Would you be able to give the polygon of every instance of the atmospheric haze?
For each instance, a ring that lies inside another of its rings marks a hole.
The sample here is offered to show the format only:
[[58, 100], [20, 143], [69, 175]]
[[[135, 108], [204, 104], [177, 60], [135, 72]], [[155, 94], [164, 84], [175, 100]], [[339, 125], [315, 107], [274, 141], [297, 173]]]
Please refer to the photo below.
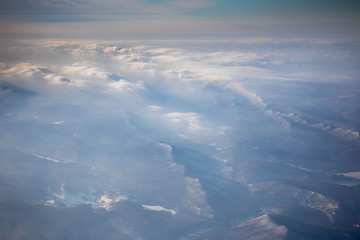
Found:
[[357, 1], [273, 1], [162, 0], [110, 1], [42, 1], [4, 0], [0, 6], [0, 239], [147, 239], [152, 240], [261, 239], [360, 239], [360, 18], [360, 7]]

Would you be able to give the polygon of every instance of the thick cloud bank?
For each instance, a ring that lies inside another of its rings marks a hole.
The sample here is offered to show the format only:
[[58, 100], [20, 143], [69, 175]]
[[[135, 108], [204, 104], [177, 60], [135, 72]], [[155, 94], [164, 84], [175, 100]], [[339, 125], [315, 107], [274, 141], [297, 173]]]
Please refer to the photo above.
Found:
[[[1, 238], [29, 239], [38, 238], [67, 239], [83, 239], [89, 237], [100, 239], [221, 239], [221, 235], [233, 240], [245, 233], [254, 239], [267, 239], [275, 234], [277, 238], [300, 239], [323, 236], [331, 237], [344, 236], [354, 240], [358, 236], [359, 198], [359, 179], [355, 173], [360, 172], [359, 157], [360, 132], [359, 49], [355, 43], [336, 44], [294, 41], [282, 42], [201, 41], [180, 43], [175, 41], [144, 42], [115, 42], [32, 40], [8, 42], [4, 41], [0, 62], [0, 102], [1, 184], [0, 203], [1, 221], [10, 223], [0, 227]], [[188, 2], [172, 2], [187, 8]], [[87, 219], [87, 223], [78, 222], [78, 218]], [[204, 1], [196, 1], [193, 6], [201, 5]], [[43, 222], [51, 216], [52, 220]]]

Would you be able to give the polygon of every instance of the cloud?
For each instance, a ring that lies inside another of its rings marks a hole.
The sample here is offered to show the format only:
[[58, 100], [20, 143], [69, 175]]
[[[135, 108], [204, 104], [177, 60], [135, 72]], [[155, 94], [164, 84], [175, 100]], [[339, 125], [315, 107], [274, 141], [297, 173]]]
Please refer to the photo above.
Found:
[[53, 121], [55, 122], [51, 122], [51, 124], [56, 125], [60, 125], [64, 123], [64, 121]]
[[161, 206], [156, 206], [146, 205], [142, 205], [143, 208], [147, 210], [156, 211], [161, 211], [168, 212], [173, 215], [176, 215], [177, 213], [176, 211], [172, 209], [168, 209]]
[[69, 66], [63, 66], [60, 71], [64, 75], [71, 80], [72, 84], [79, 85], [77, 86], [82, 86], [88, 84], [92, 82], [98, 83], [105, 82], [110, 74], [110, 73], [102, 69], [96, 67], [92, 67], [90, 63], [75, 63]]
[[348, 141], [355, 141], [359, 139], [359, 132], [354, 131], [349, 129], [337, 128], [335, 129], [330, 131], [331, 134], [340, 138], [341, 139]]
[[[318, 129], [322, 131], [327, 132], [331, 135], [332, 135], [342, 140], [352, 142], [358, 141], [359, 137], [359, 132], [350, 129], [346, 129], [342, 127], [338, 127], [336, 123], [337, 122], [332, 123], [320, 122], [312, 122], [315, 120], [307, 120], [303, 119], [298, 115], [294, 113], [282, 113], [276, 112], [275, 115], [278, 116], [283, 119], [287, 119], [295, 123], [300, 124], [307, 127], [312, 128]], [[274, 115], [274, 113], [271, 114]]]
[[64, 188], [66, 184], [64, 183], [63, 182], [60, 186], [60, 187], [59, 191], [57, 191], [53, 192], [53, 196], [62, 200], [65, 200], [65, 194], [66, 196], [65, 190]]
[[34, 154], [32, 155], [38, 158], [47, 160], [53, 162], [57, 163], [62, 162], [58, 160], [53, 158], [41, 156], [36, 154]]
[[283, 239], [287, 235], [288, 229], [283, 225], [279, 225], [273, 222], [271, 218], [267, 215], [261, 215], [263, 216], [256, 217], [241, 223], [236, 226], [236, 228], [241, 229], [246, 229], [245, 231], [245, 235], [247, 238], [251, 238], [254, 236], [259, 236], [258, 232], [257, 231], [261, 232], [261, 237], [265, 236], [265, 238], [271, 238], [273, 237], [277, 239]]
[[342, 140], [352, 142], [359, 140], [359, 132], [353, 130], [341, 128], [334, 125], [319, 122], [315, 123], [310, 123], [310, 120], [306, 120], [297, 115], [293, 113], [282, 113], [278, 111], [275, 111], [269, 108], [267, 103], [264, 102], [263, 99], [254, 93], [247, 90], [237, 83], [231, 83], [225, 86], [230, 90], [236, 92], [247, 98], [247, 99], [261, 110], [263, 110], [265, 114], [271, 117], [278, 122], [283, 126], [287, 128], [291, 128], [291, 122], [293, 122], [311, 128], [319, 129], [332, 135], [337, 137]]
[[282, 113], [278, 112], [274, 112], [273, 110], [269, 109], [265, 111], [265, 115], [267, 115], [271, 117], [276, 121], [282, 125], [283, 126], [287, 128], [290, 128], [291, 127], [291, 123], [284, 118], [282, 117]]
[[[25, 63], [27, 62], [24, 63], [20, 63], [12, 65], [11, 67], [0, 70], [0, 74], [3, 74], [9, 76], [20, 75], [26, 77], [33, 77], [35, 74], [43, 72], [43, 71], [47, 67], [39, 65], [34, 65], [30, 63]], [[6, 64], [3, 64], [3, 68], [5, 65]]]
[[201, 215], [211, 217], [212, 215], [212, 211], [210, 207], [206, 204], [206, 193], [203, 189], [199, 181], [199, 179], [195, 178], [186, 177], [186, 186], [188, 194], [191, 196], [188, 203], [189, 208], [197, 215]]
[[[146, 96], [135, 90], [154, 89], [161, 91], [166, 91], [168, 96], [174, 99], [182, 99], [190, 101], [201, 100], [210, 100], [216, 102], [216, 97], [206, 88], [211, 85], [223, 91], [232, 93], [236, 98], [240, 97], [246, 99], [259, 110], [286, 128], [291, 127], [292, 122], [314, 129], [318, 129], [346, 141], [355, 141], [359, 139], [358, 133], [352, 126], [343, 126], [334, 122], [329, 123], [324, 119], [320, 121], [315, 121], [291, 112], [283, 112], [273, 109], [273, 103], [264, 101], [263, 96], [247, 89], [245, 82], [251, 80], [255, 84], [258, 79], [262, 81], [271, 81], [281, 77], [276, 70], [263, 67], [262, 63], [286, 59], [290, 56], [283, 57], [279, 54], [272, 55], [268, 52], [262, 54], [255, 51], [201, 51], [196, 51], [187, 49], [166, 47], [155, 47], [147, 45], [143, 45], [132, 47], [129, 41], [124, 48], [120, 44], [92, 41], [44, 41], [35, 43], [30, 41], [26, 43], [29, 50], [40, 49], [47, 53], [57, 56], [61, 61], [45, 62], [35, 64], [27, 62], [13, 64], [5, 63], [0, 64], [0, 73], [5, 81], [11, 78], [12, 83], [27, 86], [33, 89], [46, 92], [46, 87], [51, 88], [58, 94], [75, 88], [84, 89], [103, 94], [111, 94], [115, 97], [118, 93], [131, 92], [141, 99]], [[180, 135], [194, 140], [193, 134], [206, 133], [211, 135], [209, 129], [215, 127], [208, 118], [191, 111], [167, 110], [164, 105], [161, 110], [159, 107], [148, 107], [149, 113], [154, 118], [162, 116], [172, 126], [185, 129]], [[70, 59], [68, 54], [74, 55]]]
[[[282, 66], [262, 66], [262, 61], [270, 62], [275, 57], [247, 43], [236, 51], [223, 50], [239, 43], [216, 44], [212, 42], [202, 43], [176, 43], [177, 47], [157, 47], [161, 45], [176, 45], [172, 42], [135, 42], [118, 40], [117, 42], [75, 41], [44, 41], [37, 43], [27, 41], [13, 44], [17, 46], [27, 45], [33, 48], [12, 49], [14, 60], [1, 64], [0, 83], [14, 88], [0, 88], [3, 102], [1, 140], [6, 149], [38, 152], [36, 164], [53, 167], [44, 180], [50, 179], [48, 191], [44, 193], [42, 204], [70, 208], [81, 205], [94, 208], [93, 212], [102, 216], [110, 216], [113, 208], [123, 206], [119, 201], [128, 201], [129, 211], [158, 211], [162, 217], [176, 216], [175, 221], [190, 219], [195, 222], [212, 223], [234, 215], [231, 209], [223, 211], [215, 204], [217, 195], [231, 202], [232, 194], [223, 194], [230, 184], [230, 188], [262, 176], [271, 178], [273, 168], [264, 168], [259, 172], [252, 172], [248, 165], [257, 164], [276, 162], [289, 167], [300, 164], [297, 170], [312, 171], [321, 164], [305, 160], [324, 157], [330, 161], [323, 169], [335, 169], [339, 155], [327, 158], [328, 154], [336, 152], [351, 156], [360, 138], [355, 121], [333, 115], [358, 108], [356, 90], [327, 92], [316, 83], [288, 82], [273, 82], [280, 72], [291, 69], [285, 59]], [[298, 192], [306, 200], [321, 203], [324, 196], [310, 192]], [[328, 104], [328, 96], [335, 96], [334, 107], [329, 114], [316, 111]], [[311, 143], [320, 138], [318, 149], [323, 150], [336, 145], [337, 151], [312, 151]], [[291, 165], [298, 158], [286, 157], [297, 151], [299, 142], [301, 146], [300, 163]], [[21, 90], [29, 87], [39, 93], [25, 99]], [[267, 219], [260, 218], [255, 221], [265, 227], [272, 226]], [[287, 48], [280, 44], [270, 44], [274, 52]], [[58, 156], [71, 156], [73, 163], [65, 165], [63, 158]], [[293, 85], [302, 97], [297, 99], [290, 90]], [[302, 95], [302, 88], [314, 90], [313, 94]], [[266, 189], [260, 189], [250, 196], [261, 196]], [[205, 172], [214, 175], [206, 178], [200, 170], [206, 165]], [[302, 171], [294, 171], [310, 179], [312, 175]], [[319, 94], [326, 96], [315, 104], [307, 104], [319, 98]], [[252, 212], [239, 212], [241, 217], [248, 217]], [[351, 94], [352, 98], [340, 99], [336, 97]], [[333, 141], [332, 136], [342, 139], [346, 142]], [[211, 186], [212, 179], [219, 180], [219, 184]], [[254, 214], [260, 209], [254, 206]], [[342, 170], [350, 166], [341, 165]], [[89, 186], [97, 189], [91, 192]], [[279, 233], [286, 233], [281, 227]]]
[[168, 80], [185, 81], [206, 82], [204, 83], [215, 82], [232, 81], [236, 79], [241, 79], [247, 77], [259, 77], [266, 78], [268, 77], [262, 69], [256, 67], [248, 66], [250, 62], [255, 61], [260, 58], [256, 54], [250, 53], [239, 53], [227, 51], [225, 52], [205, 53], [199, 52], [190, 52], [184, 49], [158, 48], [153, 48], [144, 46], [130, 49], [122, 49], [120, 55], [113, 57], [123, 64], [128, 64], [131, 69], [140, 71], [153, 77], [158, 76]]
[[122, 79], [121, 79], [118, 81], [110, 82], [108, 85], [108, 90], [106, 91], [113, 93], [119, 93], [127, 91], [140, 90], [141, 90], [145, 89], [143, 81], [139, 81], [135, 83], [132, 83]]
[[163, 108], [161, 106], [153, 105], [149, 105], [148, 108], [150, 111], [161, 111]]
[[[218, 51], [210, 53], [206, 52], [191, 52], [187, 50], [179, 48], [155, 48], [146, 46], [142, 46], [134, 48], [120, 48], [117, 46], [105, 47], [101, 45], [90, 44], [86, 49], [91, 52], [96, 50], [103, 54], [113, 56], [123, 64], [119, 71], [132, 75], [134, 71], [128, 73], [126, 69], [141, 70], [142, 74], [137, 73], [136, 77], [142, 77], [147, 81], [153, 77], [158, 81], [164, 79], [174, 81], [180, 86], [184, 86], [184, 81], [191, 82], [189, 87], [193, 89], [199, 81], [203, 81], [207, 83], [212, 82], [221, 88], [229, 89], [238, 93], [245, 97], [267, 115], [271, 116], [274, 120], [286, 127], [290, 127], [289, 119], [294, 122], [309, 126], [304, 119], [299, 118], [299, 116], [289, 116], [293, 113], [283, 113], [270, 109], [267, 103], [257, 94], [246, 89], [239, 83], [239, 79], [254, 78], [274, 80], [276, 78], [282, 79], [280, 76], [273, 76], [273, 73], [260, 67], [252, 67], [265, 59], [270, 62], [271, 60], [267, 54], [262, 56], [257, 53], [251, 52], [246, 53], [233, 51]], [[111, 87], [120, 91], [126, 90], [144, 89], [144, 82], [140, 81], [133, 83], [120, 79], [119, 83], [110, 83]], [[196, 131], [200, 126], [192, 115], [192, 119], [188, 117], [189, 130]], [[352, 136], [343, 134], [340, 138], [345, 139], [345, 135], [347, 139], [356, 139], [356, 130]], [[100, 70], [103, 76], [109, 73]], [[332, 135], [340, 136], [339, 131]], [[199, 92], [199, 88], [195, 91]], [[155, 82], [156, 85], [160, 83]]]
[[54, 74], [48, 74], [44, 76], [44, 79], [48, 80], [50, 83], [55, 84], [61, 84], [68, 83], [72, 82], [68, 79], [64, 77]]
[[94, 205], [94, 206], [103, 208], [108, 211], [110, 211], [112, 207], [113, 204], [118, 202], [123, 201], [129, 199], [125, 196], [117, 196], [113, 198], [110, 198], [106, 193], [99, 198], [97, 202], [93, 203]]
[[[121, 79], [112, 79], [112, 75], [109, 71], [93, 65], [95, 63], [85, 62], [76, 62], [70, 65], [59, 66], [51, 64], [36, 65], [29, 63], [20, 63], [7, 66], [4, 63], [1, 67], [0, 74], [11, 79], [12, 83], [23, 85], [24, 83], [33, 90], [49, 91], [45, 87], [54, 87], [57, 85], [67, 85], [67, 87], [83, 88], [94, 91], [103, 91], [107, 93], [116, 93], [136, 90], [145, 89], [143, 81], [138, 81], [134, 83]], [[83, 49], [84, 45], [92, 47], [86, 47], [85, 53], [92, 52], [94, 51], [97, 54], [113, 54], [113, 52], [109, 50], [103, 52], [104, 47], [100, 47], [96, 44], [81, 44], [75, 49]], [[59, 46], [55, 43], [48, 46], [51, 48]], [[57, 89], [62, 89], [58, 86]], [[71, 51], [75, 50], [70, 48]], [[115, 49], [112, 46], [111, 49]], [[67, 88], [63, 88], [64, 91]]]
[[268, 108], [268, 104], [259, 96], [253, 92], [249, 91], [241, 86], [241, 84], [232, 82], [230, 83], [226, 85], [225, 85], [227, 90], [228, 89], [233, 92], [240, 94], [241, 96], [246, 98], [254, 105], [260, 110], [264, 112], [265, 115], [269, 116], [286, 128], [289, 128], [291, 125], [289, 121], [282, 117], [282, 113], [278, 112], [276, 112]]
[[200, 117], [197, 113], [191, 112], [185, 113], [175, 112], [171, 112], [173, 113], [169, 113], [165, 114], [166, 118], [167, 118], [172, 122], [177, 123], [175, 124], [185, 125], [186, 129], [190, 132], [196, 132], [202, 130], [202, 127], [200, 121]]
[[342, 175], [346, 177], [357, 178], [355, 179], [360, 179], [360, 172], [348, 172], [346, 173], [339, 173], [336, 175]]
[[263, 100], [263, 99], [254, 93], [247, 90], [240, 85], [242, 84], [236, 83], [231, 83], [227, 85], [226, 84], [226, 88], [239, 94], [245, 97], [252, 103], [257, 106], [260, 110], [265, 110], [267, 106], [267, 105]]

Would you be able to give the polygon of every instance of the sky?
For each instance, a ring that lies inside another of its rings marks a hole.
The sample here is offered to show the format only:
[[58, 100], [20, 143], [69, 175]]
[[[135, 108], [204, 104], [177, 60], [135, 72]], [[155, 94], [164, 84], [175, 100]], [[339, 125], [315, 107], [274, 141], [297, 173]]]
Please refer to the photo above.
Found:
[[0, 29], [3, 36], [17, 36], [27, 34], [27, 37], [55, 37], [64, 36], [76, 38], [101, 38], [113, 39], [121, 37], [153, 37], [158, 38], [171, 36], [176, 37], [197, 37], [202, 36], [223, 37], [227, 36], [282, 37], [305, 38], [312, 37], [353, 39], [358, 37], [360, 21], [360, 2], [353, 0], [339, 1], [335, 0], [297, 1], [274, 0], [270, 1], [259, 0], [253, 1], [247, 0], [241, 1], [227, 0], [223, 1], [215, 0], [180, 0], [176, 1], [156, 0], [123, 0], [119, 1], [111, 0], [100, 1], [88, 0], [47, 1], [39, 0], [30, 1], [20, 0], [5, 0], [0, 3], [1, 22]]
[[326, 17], [326, 15], [332, 16], [355, 17], [359, 10], [359, 3], [355, 0], [346, 0], [342, 1], [336, 0], [320, 0], [312, 1], [308, 0], [300, 1], [273, 0], [269, 1], [263, 0], [243, 0], [239, 1], [233, 0], [195, 0], [191, 1], [187, 0], [123, 0], [117, 1], [111, 0], [107, 0], [100, 2], [92, 0], [74, 0], [58, 1], [52, 0], [48, 1], [38, 0], [31, 1], [19, 0], [5, 0], [1, 2], [2, 8], [2, 13], [28, 15], [65, 14], [79, 14], [83, 15], [92, 14], [109, 14], [126, 16], [127, 15], [155, 15], [170, 16], [175, 15], [202, 16], [206, 18], [212, 18], [245, 15], [272, 15], [276, 14], [285, 15], [292, 15], [296, 13], [300, 15], [316, 15], [320, 18]]

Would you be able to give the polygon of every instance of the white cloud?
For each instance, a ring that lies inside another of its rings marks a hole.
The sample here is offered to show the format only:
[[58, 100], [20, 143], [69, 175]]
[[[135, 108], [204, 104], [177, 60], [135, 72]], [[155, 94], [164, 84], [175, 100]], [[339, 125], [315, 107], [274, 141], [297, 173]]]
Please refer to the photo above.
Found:
[[55, 200], [46, 200], [44, 204], [44, 205], [51, 206], [55, 205], [56, 204]]
[[68, 164], [72, 161], [71, 160], [63, 158], [58, 158], [60, 157], [55, 156], [56, 158], [44, 156], [36, 154], [31, 154], [34, 156], [38, 158], [42, 159], [56, 163], [59, 163]]
[[51, 73], [46, 75], [43, 77], [51, 83], [54, 84], [64, 84], [69, 82], [71, 81], [67, 79], [62, 76], [61, 76], [54, 74]]
[[54, 191], [53, 193], [53, 197], [54, 195], [57, 199], [58, 198], [62, 200], [65, 200], [65, 193], [66, 195], [65, 191], [64, 186], [65, 188], [65, 183], [63, 183], [60, 185], [60, 189], [58, 191]]
[[348, 172], [346, 173], [339, 173], [336, 175], [342, 175], [348, 177], [360, 179], [360, 172]]
[[[248, 99], [252, 104], [286, 128], [291, 127], [291, 122], [297, 123], [309, 127], [318, 128], [321, 126], [316, 124], [311, 125], [308, 121], [293, 113], [283, 113], [269, 108], [267, 103], [259, 96], [255, 93], [244, 88], [238, 79], [250, 78], [273, 79], [277, 78], [281, 80], [283, 77], [279, 76], [277, 77], [262, 69], [256, 67], [246, 66], [240, 66], [243, 64], [247, 64], [260, 60], [264, 56], [260, 56], [255, 53], [246, 53], [226, 51], [222, 52], [203, 53], [199, 52], [190, 52], [181, 49], [161, 48], [140, 47], [131, 50], [130, 58], [123, 56], [116, 59], [121, 60], [127, 59], [132, 62], [131, 66], [141, 70], [146, 74], [153, 76], [161, 76], [166, 79], [173, 81], [188, 81], [199, 82], [197, 81], [211, 82], [223, 89], [227, 89]], [[198, 123], [198, 118], [193, 115], [191, 116], [175, 116], [180, 113], [176, 113], [172, 115], [167, 115], [168, 118], [172, 118], [173, 122], [182, 123], [187, 122], [189, 131], [195, 131], [200, 130], [202, 126]], [[346, 132], [337, 130], [331, 134], [345, 140], [355, 140], [358, 138], [356, 132]], [[327, 131], [334, 127], [325, 124], [320, 130]], [[276, 60], [275, 64], [281, 64], [280, 60]]]
[[122, 79], [118, 80], [120, 81], [114, 81], [109, 83], [108, 86], [108, 92], [120, 93], [126, 91], [141, 90], [145, 89], [143, 81], [139, 81], [135, 83], [132, 83]]
[[111, 48], [109, 47], [108, 46], [105, 51], [105, 48], [100, 44], [99, 44], [91, 42], [86, 42], [84, 43], [80, 43], [76, 48], [72, 48], [70, 49], [73, 55], [78, 56], [93, 56], [102, 52], [110, 53], [113, 52]]
[[202, 188], [201, 183], [200, 185], [199, 179], [195, 178], [185, 177], [186, 183], [186, 187], [187, 191], [190, 196], [189, 200], [188, 205], [191, 211], [195, 213], [197, 215], [201, 215], [210, 217], [212, 216], [211, 212], [211, 208], [206, 204], [206, 193]]
[[0, 70], [0, 74], [7, 76], [5, 77], [16, 78], [21, 77], [20, 79], [16, 79], [17, 82], [21, 82], [26, 81], [33, 83], [37, 88], [41, 83], [43, 78], [52, 84], [64, 84], [70, 81], [59, 74], [51, 72], [54, 70], [49, 66], [44, 65], [39, 65], [28, 63], [17, 63], [19, 64], [10, 65], [10, 67], [5, 68], [4, 65], [2, 70]]
[[252, 103], [258, 107], [259, 109], [264, 110], [267, 106], [267, 105], [263, 100], [263, 99], [254, 93], [247, 90], [240, 85], [242, 84], [236, 83], [231, 83], [226, 86], [226, 87], [231, 90], [240, 94], [245, 97]]
[[171, 112], [173, 113], [169, 113], [165, 114], [166, 118], [167, 118], [172, 122], [177, 123], [175, 124], [185, 125], [188, 131], [191, 132], [195, 132], [199, 131], [203, 129], [200, 122], [200, 117], [197, 113], [191, 112], [184, 113], [178, 112]]
[[53, 121], [55, 122], [51, 122], [51, 124], [56, 125], [60, 125], [64, 123], [64, 121]]
[[112, 204], [129, 199], [125, 196], [117, 196], [113, 198], [109, 197], [106, 193], [99, 198], [97, 202], [93, 203], [94, 206], [103, 208], [108, 211], [110, 211], [112, 207]]
[[291, 126], [290, 122], [285, 119], [280, 115], [283, 115], [279, 112], [275, 112], [272, 110], [269, 109], [265, 111], [265, 114], [271, 117], [276, 121], [282, 125], [283, 126], [287, 128], [290, 128]]
[[168, 144], [164, 143], [157, 143], [157, 145], [163, 149], [166, 153], [167, 157], [172, 157], [172, 146]]
[[59, 201], [53, 199], [50, 199], [46, 200], [37, 200], [32, 202], [37, 205], [42, 205], [55, 208], [61, 208], [62, 206]]
[[150, 111], [161, 111], [163, 108], [161, 106], [153, 105], [149, 105], [148, 108]]
[[35, 154], [32, 155], [38, 158], [46, 160], [57, 163], [62, 162], [58, 160], [53, 158], [42, 156]]
[[340, 127], [335, 129], [329, 132], [331, 133], [331, 134], [340, 138], [341, 139], [348, 141], [354, 141], [359, 139], [359, 132], [358, 132], [348, 129], [340, 128]]
[[254, 105], [260, 110], [264, 111], [264, 114], [271, 117], [276, 121], [286, 128], [288, 128], [291, 126], [290, 122], [289, 122], [282, 116], [283, 114], [279, 112], [276, 112], [270, 109], [268, 109], [268, 104], [259, 96], [253, 92], [250, 91], [242, 87], [241, 84], [232, 82], [226, 85], [226, 88], [232, 91], [237, 93], [246, 98]]
[[108, 78], [108, 76], [110, 73], [102, 69], [95, 67], [88, 63], [74, 63], [74, 64], [62, 67], [61, 69], [61, 73], [71, 80], [71, 82], [77, 85], [85, 85], [90, 82], [94, 81], [99, 82], [105, 82]]
[[147, 210], [156, 211], [161, 211], [168, 212], [173, 215], [176, 215], [177, 213], [176, 211], [172, 209], [168, 209], [161, 206], [158, 206], [154, 205], [156, 206], [146, 205], [142, 205], [143, 208]]
[[[77, 56], [69, 62], [63, 59], [57, 63], [35, 64], [28, 62], [10, 65], [4, 63], [0, 64], [0, 73], [6, 78], [10, 76], [24, 76], [26, 80], [31, 78], [30, 85], [37, 90], [46, 87], [47, 82], [53, 89], [66, 91], [72, 87], [84, 88], [101, 93], [115, 93], [133, 92], [145, 89], [145, 86], [167, 89], [169, 95], [195, 97], [204, 93], [209, 94], [203, 89], [210, 83], [222, 90], [228, 90], [245, 98], [260, 110], [288, 129], [293, 122], [308, 127], [321, 130], [346, 141], [358, 141], [359, 133], [351, 128], [340, 124], [323, 122], [319, 121], [315, 122], [297, 114], [277, 111], [271, 108], [271, 103], [265, 102], [261, 96], [252, 91], [248, 90], [242, 82], [246, 79], [255, 79], [272, 80], [281, 78], [277, 73], [257, 66], [264, 61], [272, 61], [271, 57], [275, 56], [275, 63], [282, 55], [277, 54], [273, 56], [269, 53], [230, 51], [196, 51], [187, 49], [163, 47], [154, 47], [138, 44], [141, 46], [121, 48], [119, 44], [91, 41], [51, 41], [35, 42], [36, 47], [65, 58], [69, 52]], [[199, 115], [193, 112], [175, 112], [165, 114], [165, 118], [178, 127], [185, 129], [188, 133], [178, 133], [186, 137], [190, 133], [198, 133], [205, 128], [204, 123], [207, 119], [200, 119]], [[154, 113], [163, 109], [151, 106], [147, 109]], [[18, 81], [21, 85], [25, 80], [12, 79], [14, 82]], [[186, 4], [190, 3], [181, 1], [176, 4]], [[35, 45], [30, 41], [29, 46]], [[59, 63], [66, 63], [64, 66]], [[46, 83], [41, 81], [46, 79]]]
[[[244, 222], [237, 225], [236, 228], [239, 228], [250, 229], [250, 230], [246, 232], [246, 236], [250, 236], [248, 237], [255, 236], [253, 235], [259, 232], [256, 232], [260, 230], [263, 232], [269, 232], [269, 237], [274, 237], [274, 239], [281, 239], [285, 238], [286, 235], [288, 230], [285, 226], [275, 224], [268, 215], [261, 215], [263, 216], [256, 217]], [[263, 235], [266, 236], [268, 235]]]
[[7, 68], [0, 70], [0, 74], [9, 75], [7, 76], [21, 75], [26, 77], [30, 77], [34, 76], [34, 74], [41, 72], [41, 69], [46, 69], [46, 67], [44, 66], [38, 65], [34, 65], [30, 63], [19, 63], [14, 65], [13, 65], [9, 68]]
[[[282, 113], [276, 112], [275, 115], [280, 117], [286, 121], [284, 118], [307, 127], [312, 128], [318, 129], [328, 133], [342, 140], [351, 142], [356, 141], [359, 139], [359, 132], [341, 127], [337, 127], [335, 123], [315, 122], [313, 123], [309, 120], [302, 119], [300, 116], [294, 113]], [[273, 111], [271, 115], [274, 115]]]
[[269, 78], [262, 69], [251, 66], [242, 66], [242, 64], [247, 64], [259, 58], [255, 53], [241, 53], [228, 51], [211, 53], [193, 52], [184, 49], [168, 48], [153, 48], [144, 46], [130, 49], [122, 49], [121, 54], [113, 58], [124, 64], [128, 64], [131, 69], [136, 69], [153, 76], [160, 76], [168, 80], [185, 81], [217, 82], [230, 81], [247, 77], [255, 77]]

